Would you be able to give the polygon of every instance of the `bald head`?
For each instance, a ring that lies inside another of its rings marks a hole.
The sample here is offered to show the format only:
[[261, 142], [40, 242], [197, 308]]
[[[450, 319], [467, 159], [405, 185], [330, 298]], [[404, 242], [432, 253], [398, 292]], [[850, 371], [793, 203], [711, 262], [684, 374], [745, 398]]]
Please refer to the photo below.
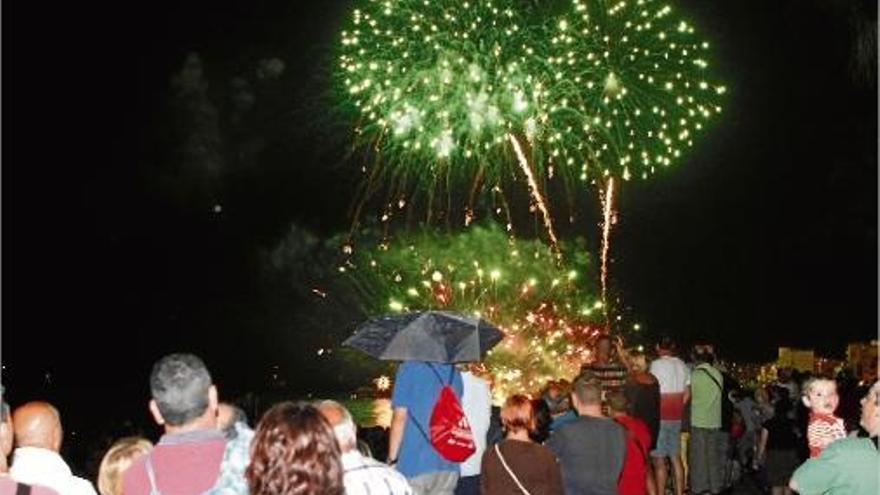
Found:
[[19, 406], [13, 413], [13, 421], [16, 446], [21, 447], [35, 447], [48, 449], [59, 452], [63, 435], [59, 413], [52, 405], [46, 402], [35, 401]]

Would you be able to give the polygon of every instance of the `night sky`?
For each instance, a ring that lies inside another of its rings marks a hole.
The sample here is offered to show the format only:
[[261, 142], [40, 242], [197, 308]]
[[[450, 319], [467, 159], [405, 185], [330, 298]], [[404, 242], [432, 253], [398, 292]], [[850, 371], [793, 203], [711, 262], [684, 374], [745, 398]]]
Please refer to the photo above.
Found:
[[[149, 364], [166, 351], [188, 349], [203, 355], [219, 380], [238, 392], [257, 387], [269, 366], [279, 363], [297, 386], [310, 379], [307, 361], [315, 355], [290, 322], [311, 307], [266, 290], [259, 255], [279, 244], [293, 223], [325, 236], [349, 227], [347, 212], [357, 181], [357, 156], [345, 162], [345, 124], [325, 124], [330, 52], [349, 1], [220, 1], [195, 0], [186, 2], [7, 3], [4, 51], [3, 259], [4, 263], [2, 356], [6, 383], [23, 399], [50, 389], [145, 392]], [[851, 2], [827, 0], [691, 0], [675, 2], [713, 44], [714, 70], [729, 89], [725, 112], [684, 161], [648, 182], [627, 182], [622, 194], [614, 247], [614, 285], [652, 332], [715, 340], [726, 357], [751, 361], [771, 361], [778, 345], [815, 346], [828, 355], [842, 355], [845, 343], [877, 336], [877, 82], [861, 83], [852, 68], [860, 22], [876, 22], [876, 2], [861, 2], [864, 17], [851, 18]], [[184, 130], [171, 81], [191, 52], [199, 53], [216, 110], [228, 118], [234, 77], [252, 77], [259, 60], [275, 57], [285, 63], [284, 75], [255, 91], [257, 113], [238, 126], [226, 125], [219, 131], [224, 157], [211, 181], [184, 170], [175, 146]], [[564, 234], [597, 237], [592, 225], [561, 228]], [[242, 149], [242, 141], [258, 150], [242, 159]]]

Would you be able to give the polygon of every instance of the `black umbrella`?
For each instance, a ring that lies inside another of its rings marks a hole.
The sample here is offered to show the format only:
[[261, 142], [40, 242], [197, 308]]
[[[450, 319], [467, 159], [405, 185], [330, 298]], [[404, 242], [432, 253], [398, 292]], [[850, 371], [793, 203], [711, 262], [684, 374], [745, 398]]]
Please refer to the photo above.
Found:
[[426, 311], [400, 314], [383, 315], [369, 320], [358, 328], [353, 335], [346, 340], [343, 345], [359, 349], [379, 359], [395, 361], [423, 361], [448, 363], [480, 361], [488, 350], [498, 343], [503, 337], [503, 333], [491, 324], [484, 320], [453, 313], [438, 311]]

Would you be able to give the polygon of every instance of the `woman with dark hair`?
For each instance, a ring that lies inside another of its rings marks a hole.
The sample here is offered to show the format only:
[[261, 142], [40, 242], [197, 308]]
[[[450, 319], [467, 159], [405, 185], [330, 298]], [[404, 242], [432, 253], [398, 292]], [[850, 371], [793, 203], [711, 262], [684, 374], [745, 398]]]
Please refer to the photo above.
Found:
[[529, 431], [529, 435], [532, 441], [542, 444], [546, 441], [550, 434], [553, 419], [549, 405], [541, 398], [531, 400], [535, 423]]
[[331, 427], [317, 409], [305, 403], [295, 403], [287, 401], [277, 404], [264, 414], [257, 427], [252, 445], [251, 463], [245, 472], [252, 495], [340, 495], [344, 494], [343, 474], [340, 451]]
[[546, 447], [533, 443], [529, 434], [534, 430], [536, 421], [533, 403], [525, 395], [513, 395], [507, 399], [501, 411], [501, 418], [506, 434], [505, 440], [487, 449], [482, 458], [480, 485], [482, 495], [507, 495], [513, 493], [539, 495], [562, 495], [563, 491], [560, 467], [553, 453]]

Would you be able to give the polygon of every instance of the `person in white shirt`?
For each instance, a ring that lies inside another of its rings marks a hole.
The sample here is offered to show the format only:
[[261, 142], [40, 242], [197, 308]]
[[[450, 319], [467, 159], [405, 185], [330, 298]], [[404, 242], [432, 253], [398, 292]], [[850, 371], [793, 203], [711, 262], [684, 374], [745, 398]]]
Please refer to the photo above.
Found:
[[668, 458], [672, 467], [675, 495], [684, 494], [685, 470], [680, 449], [681, 444], [680, 439], [684, 407], [689, 398], [690, 372], [682, 360], [674, 355], [676, 347], [674, 342], [668, 337], [662, 337], [656, 348], [659, 357], [650, 364], [650, 373], [657, 378], [660, 388], [660, 427], [655, 447], [651, 452], [657, 487], [665, 487], [668, 475], [666, 460]]
[[73, 475], [69, 467], [59, 454], [63, 436], [59, 412], [51, 404], [44, 402], [29, 402], [17, 408], [13, 414], [13, 420], [16, 448], [13, 454], [13, 460], [10, 470], [10, 474], [14, 480], [20, 483], [37, 484], [53, 489], [61, 495], [97, 495], [91, 482]]
[[344, 472], [344, 483], [346, 495], [367, 495], [371, 494], [410, 495], [414, 493], [403, 475], [389, 466], [385, 464], [363, 455], [358, 451], [357, 446], [356, 426], [350, 413], [346, 408], [337, 402], [330, 400], [326, 400], [318, 403], [316, 407], [333, 428], [338, 443], [342, 452], [341, 459]]
[[472, 455], [460, 464], [460, 475], [454, 495], [480, 495], [480, 474], [482, 457], [486, 447], [486, 442], [491, 416], [491, 394], [488, 382], [474, 374], [470, 365], [460, 365], [460, 369], [463, 383], [462, 408], [468, 420], [473, 436], [476, 449]]

